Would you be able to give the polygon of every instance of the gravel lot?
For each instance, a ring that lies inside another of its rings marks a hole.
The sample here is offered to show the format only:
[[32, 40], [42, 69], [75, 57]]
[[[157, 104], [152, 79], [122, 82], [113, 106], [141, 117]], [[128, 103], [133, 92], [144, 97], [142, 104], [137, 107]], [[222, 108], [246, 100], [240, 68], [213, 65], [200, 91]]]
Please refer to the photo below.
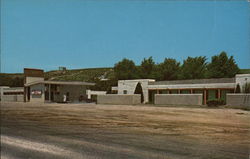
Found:
[[211, 109], [203, 108], [171, 107], [133, 106], [106, 105], [84, 104], [43, 104], [21, 103], [1, 103], [1, 159], [49, 159], [56, 158], [79, 159], [106, 159], [111, 158], [118, 159], [132, 159], [136, 158], [147, 159], [161, 158], [172, 159], [249, 159], [250, 145], [250, 112], [236, 109]]

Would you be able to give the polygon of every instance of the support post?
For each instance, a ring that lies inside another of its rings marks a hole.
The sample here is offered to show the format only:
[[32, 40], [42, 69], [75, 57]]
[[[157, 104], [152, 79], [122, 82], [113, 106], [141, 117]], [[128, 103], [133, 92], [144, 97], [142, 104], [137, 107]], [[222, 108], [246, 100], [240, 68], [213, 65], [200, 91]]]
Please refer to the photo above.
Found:
[[218, 89], [218, 99], [222, 98], [221, 97], [221, 91], [222, 90]]
[[49, 102], [51, 102], [51, 84], [49, 84], [49, 90], [48, 88], [49, 92]]
[[205, 104], [206, 106], [207, 101], [206, 100], [207, 93], [205, 88], [203, 95], [204, 106]]
[[159, 94], [159, 89], [157, 89], [157, 94]]
[[193, 89], [192, 90], [191, 88], [190, 93], [193, 94]]
[[24, 96], [24, 102], [26, 102], [27, 90], [25, 86], [24, 87], [24, 93], [23, 98]]
[[182, 93], [181, 92], [179, 88], [178, 90], [178, 94]]

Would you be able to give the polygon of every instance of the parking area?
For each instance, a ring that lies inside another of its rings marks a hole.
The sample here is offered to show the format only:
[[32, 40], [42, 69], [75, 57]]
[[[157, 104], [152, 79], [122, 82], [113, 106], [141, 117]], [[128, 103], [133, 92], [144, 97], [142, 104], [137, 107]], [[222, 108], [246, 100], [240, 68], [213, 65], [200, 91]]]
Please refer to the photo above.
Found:
[[237, 109], [219, 109], [176, 107], [131, 106], [129, 105], [107, 105], [85, 104], [40, 104], [11, 102], [13, 103], [1, 103], [1, 158], [11, 159], [30, 158], [77, 158], [103, 159], [112, 158], [141, 158], [192, 159], [207, 159], [211, 158], [216, 159], [244, 159], [249, 157], [250, 147], [250, 112]]

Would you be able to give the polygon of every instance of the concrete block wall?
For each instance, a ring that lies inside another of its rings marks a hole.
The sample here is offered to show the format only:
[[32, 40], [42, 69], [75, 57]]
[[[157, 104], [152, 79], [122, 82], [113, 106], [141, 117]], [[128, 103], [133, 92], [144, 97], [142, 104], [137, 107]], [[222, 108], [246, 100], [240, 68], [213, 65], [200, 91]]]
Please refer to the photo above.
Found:
[[226, 103], [227, 105], [232, 106], [248, 106], [249, 108], [250, 104], [250, 94], [227, 94]]
[[24, 102], [24, 95], [16, 95], [17, 97], [16, 96], [17, 102]]
[[134, 95], [126, 95], [112, 94], [108, 94], [106, 95], [97, 95], [97, 104], [113, 104], [130, 105], [141, 104], [141, 95], [136, 94]]
[[202, 105], [202, 94], [155, 94], [155, 104], [158, 105]]
[[1, 101], [6, 102], [23, 102], [24, 100], [24, 99], [23, 95], [2, 95], [1, 97]]

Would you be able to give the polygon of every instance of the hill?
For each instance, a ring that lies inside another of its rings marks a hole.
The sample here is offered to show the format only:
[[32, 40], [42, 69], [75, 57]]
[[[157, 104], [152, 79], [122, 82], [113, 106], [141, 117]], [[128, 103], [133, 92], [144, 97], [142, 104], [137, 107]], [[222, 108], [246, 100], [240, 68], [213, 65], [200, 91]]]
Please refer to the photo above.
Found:
[[[54, 70], [46, 72], [45, 73], [45, 79], [48, 80], [68, 81], [80, 81], [93, 82], [97, 83], [101, 81], [105, 81], [108, 79], [113, 79], [114, 77], [114, 72], [113, 68], [109, 67], [107, 68], [94, 68], [78, 69], [61, 71], [59, 70]], [[19, 86], [23, 86], [23, 81], [24, 75], [21, 73], [12, 73], [14, 74], [8, 73], [0, 73], [0, 86], [9, 86], [14, 87]], [[240, 74], [250, 74], [250, 69], [240, 69]]]
[[[48, 80], [70, 81], [83, 81], [90, 82], [105, 81], [105, 80], [113, 78], [114, 76], [113, 68], [89, 68], [85, 69], [80, 69], [68, 70], [62, 71], [56, 70], [45, 72], [45, 79]], [[0, 86], [9, 86], [14, 87], [19, 86], [23, 86], [24, 73], [17, 73], [13, 74], [9, 73], [0, 73]]]
[[92, 82], [98, 80], [104, 80], [112, 78], [114, 76], [113, 69], [114, 68], [89, 68], [85, 69], [80, 69], [61, 71], [50, 71], [45, 73], [45, 78], [50, 80], [69, 81], [81, 81]]
[[240, 69], [239, 75], [240, 74], [250, 74], [250, 69]]

